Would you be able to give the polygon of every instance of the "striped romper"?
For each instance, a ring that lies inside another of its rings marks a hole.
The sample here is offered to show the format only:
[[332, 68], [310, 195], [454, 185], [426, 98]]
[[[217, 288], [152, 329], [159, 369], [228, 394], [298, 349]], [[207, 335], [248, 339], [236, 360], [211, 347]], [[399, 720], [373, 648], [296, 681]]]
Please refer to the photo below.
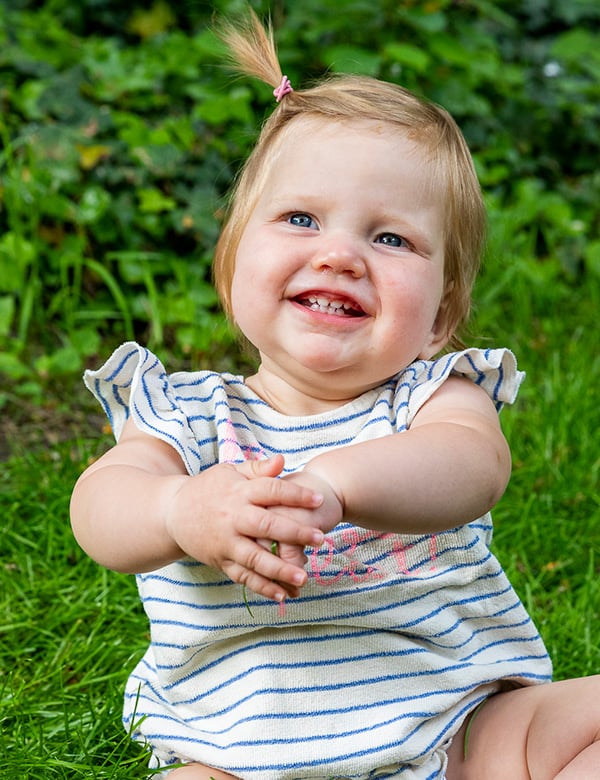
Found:
[[[152, 746], [152, 767], [196, 761], [248, 780], [328, 780], [332, 778], [401, 778], [405, 780], [444, 780], [447, 745], [470, 711], [499, 688], [549, 682], [552, 666], [537, 631], [490, 549], [491, 520], [488, 514], [477, 521], [431, 535], [385, 534], [343, 522], [328, 534], [321, 549], [307, 549], [309, 578], [299, 597], [280, 605], [248, 592], [248, 610], [241, 587], [216, 570], [187, 558], [136, 578], [150, 624], [151, 644], [128, 680], [123, 721], [137, 739]], [[406, 430], [419, 409], [451, 373], [466, 376], [482, 387], [498, 406], [514, 401], [522, 376], [510, 351], [469, 349], [429, 361], [416, 361], [390, 380], [337, 409], [308, 417], [289, 417], [274, 410], [247, 387], [242, 377], [205, 371], [167, 374], [156, 356], [133, 342], [122, 345], [100, 370], [87, 372], [84, 380], [106, 410], [117, 439], [129, 414], [141, 430], [174, 446], [192, 476], [218, 462], [235, 462], [284, 454], [287, 472], [296, 471], [321, 452]]]

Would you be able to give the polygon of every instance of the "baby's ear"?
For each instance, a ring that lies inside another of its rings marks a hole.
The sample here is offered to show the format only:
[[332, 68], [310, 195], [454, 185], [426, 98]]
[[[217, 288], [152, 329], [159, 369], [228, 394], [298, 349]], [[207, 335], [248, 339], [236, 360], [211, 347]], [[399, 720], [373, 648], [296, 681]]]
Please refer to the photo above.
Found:
[[453, 312], [454, 308], [454, 296], [453, 294], [455, 283], [451, 280], [447, 285], [439, 306], [437, 314], [431, 330], [427, 339], [419, 356], [422, 359], [430, 359], [444, 348], [448, 344], [456, 329], [456, 318]]

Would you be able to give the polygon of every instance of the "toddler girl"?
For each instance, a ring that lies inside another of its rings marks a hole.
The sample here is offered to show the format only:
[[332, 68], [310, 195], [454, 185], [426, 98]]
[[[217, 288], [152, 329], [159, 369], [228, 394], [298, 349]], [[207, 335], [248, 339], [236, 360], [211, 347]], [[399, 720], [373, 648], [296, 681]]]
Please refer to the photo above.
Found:
[[215, 255], [215, 281], [226, 312], [261, 357], [256, 373], [248, 378], [208, 371], [167, 374], [156, 356], [134, 342], [122, 345], [101, 369], [86, 373], [86, 383], [107, 411], [118, 443], [81, 475], [72, 497], [72, 525], [81, 546], [103, 566], [136, 574], [151, 631], [151, 644], [126, 685], [124, 720], [172, 780], [380, 778], [411, 780], [600, 778], [600, 686], [597, 678], [550, 684], [551, 666], [542, 641], [489, 547], [492, 526], [488, 512], [502, 494], [509, 478], [510, 456], [496, 416], [501, 406], [514, 400], [522, 377], [509, 350], [462, 349], [455, 334], [467, 316], [484, 234], [484, 208], [470, 156], [459, 130], [446, 112], [393, 85], [368, 78], [334, 76], [307, 90], [296, 90], [281, 73], [271, 36], [252, 15], [247, 25], [223, 33], [242, 71], [272, 84], [278, 103], [240, 177]]

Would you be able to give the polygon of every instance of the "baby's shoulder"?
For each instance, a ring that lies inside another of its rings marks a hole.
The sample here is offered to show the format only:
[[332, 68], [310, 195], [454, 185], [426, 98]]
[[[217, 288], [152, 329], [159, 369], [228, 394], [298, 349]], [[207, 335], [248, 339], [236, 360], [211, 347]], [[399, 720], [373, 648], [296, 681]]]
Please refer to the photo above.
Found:
[[493, 402], [498, 412], [505, 403], [513, 403], [525, 374], [518, 370], [515, 355], [506, 348], [488, 349], [469, 348], [458, 352], [449, 353], [432, 360], [416, 360], [395, 377], [395, 408], [404, 412], [406, 426], [410, 424], [421, 407], [452, 377], [461, 377], [471, 381], [485, 392]]

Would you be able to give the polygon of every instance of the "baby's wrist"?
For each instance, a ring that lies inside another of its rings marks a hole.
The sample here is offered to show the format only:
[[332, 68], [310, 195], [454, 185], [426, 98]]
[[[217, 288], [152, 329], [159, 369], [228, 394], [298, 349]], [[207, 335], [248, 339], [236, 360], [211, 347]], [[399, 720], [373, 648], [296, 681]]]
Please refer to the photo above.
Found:
[[159, 522], [164, 535], [173, 548], [175, 553], [186, 554], [179, 544], [179, 519], [186, 517], [187, 511], [185, 507], [186, 497], [182, 494], [191, 478], [186, 475], [174, 475], [161, 478], [157, 498], [157, 502]]
[[336, 504], [339, 510], [339, 517], [342, 518], [345, 513], [345, 507], [344, 498], [339, 486], [335, 484], [327, 465], [316, 458], [308, 463], [302, 472], [310, 487], [323, 496], [323, 502], [328, 504], [331, 508], [332, 503]]

